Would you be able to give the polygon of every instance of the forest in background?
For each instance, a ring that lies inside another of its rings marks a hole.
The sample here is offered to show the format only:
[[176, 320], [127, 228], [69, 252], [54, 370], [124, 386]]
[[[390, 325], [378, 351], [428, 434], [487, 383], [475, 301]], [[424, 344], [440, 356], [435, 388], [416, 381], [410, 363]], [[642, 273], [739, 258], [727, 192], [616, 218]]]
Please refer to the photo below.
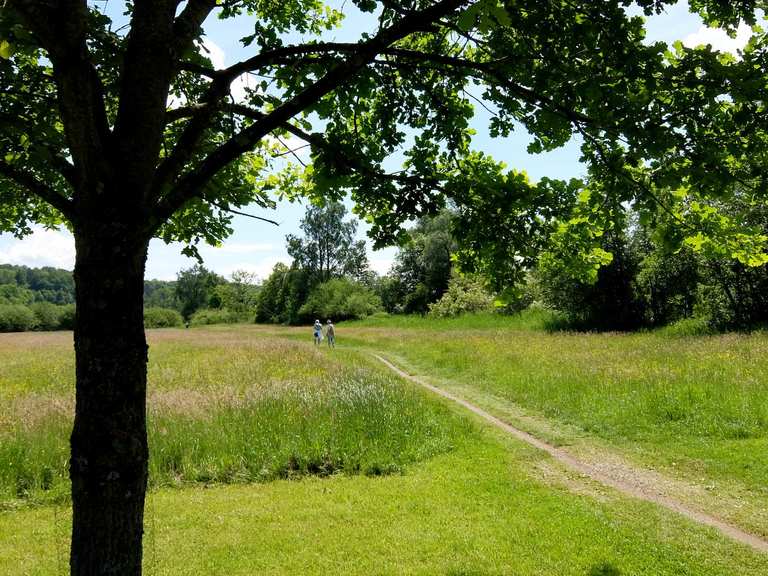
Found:
[[[495, 291], [482, 271], [460, 271], [459, 257], [462, 247], [455, 232], [456, 214], [447, 208], [437, 215], [420, 219], [408, 230], [389, 272], [382, 276], [370, 270], [363, 241], [357, 239], [357, 220], [348, 216], [343, 203], [330, 203], [323, 206], [310, 205], [302, 222], [303, 237], [288, 235], [285, 240], [292, 263], [277, 263], [270, 276], [259, 283], [254, 275], [240, 270], [227, 279], [199, 265], [179, 272], [175, 281], [145, 280], [145, 326], [150, 328], [244, 322], [287, 324], [311, 323], [315, 318], [339, 320], [358, 319], [377, 314], [417, 314], [444, 317], [482, 311], [509, 314], [531, 307], [552, 310], [551, 328], [586, 330], [633, 330], [658, 327], [682, 322], [686, 330], [701, 332], [754, 329], [768, 323], [768, 271], [765, 266], [754, 267], [686, 245], [670, 249], [662, 229], [644, 223], [631, 210], [623, 209], [617, 224], [602, 235], [599, 246], [606, 256], [599, 266], [582, 271], [554, 248], [547, 250], [527, 269], [520, 283]], [[74, 282], [70, 271], [47, 267], [38, 269], [0, 264], [0, 331], [72, 329], [74, 318]], [[752, 220], [768, 231], [768, 220], [764, 211], [752, 213]]]

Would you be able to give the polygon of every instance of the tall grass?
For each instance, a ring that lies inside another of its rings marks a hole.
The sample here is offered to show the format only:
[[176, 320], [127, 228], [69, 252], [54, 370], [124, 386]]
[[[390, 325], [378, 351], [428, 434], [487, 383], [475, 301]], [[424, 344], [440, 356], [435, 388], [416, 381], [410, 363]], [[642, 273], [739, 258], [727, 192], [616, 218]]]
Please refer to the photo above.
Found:
[[[155, 340], [151, 355], [149, 411], [150, 477], [151, 486], [180, 485], [197, 482], [253, 482], [311, 474], [324, 475], [339, 473], [376, 475], [397, 472], [410, 463], [450, 449], [458, 422], [443, 408], [425, 399], [422, 393], [373, 368], [350, 359], [344, 363], [301, 344], [237, 338], [230, 333], [181, 332]], [[13, 506], [23, 502], [66, 498], [68, 493], [67, 464], [72, 397], [51, 395], [49, 383], [43, 383], [41, 392], [27, 392], [6, 405], [0, 424], [0, 506]]]
[[574, 426], [610, 442], [644, 452], [665, 462], [688, 463], [691, 471], [744, 481], [754, 490], [764, 490], [768, 471], [768, 337], [765, 333], [708, 336], [687, 336], [679, 331], [652, 332], [633, 334], [552, 332], [522, 328], [516, 320], [465, 317], [443, 325], [433, 319], [410, 319], [339, 327], [339, 340], [391, 353], [426, 374], [438, 377], [493, 398], [506, 400], [552, 420]]
[[508, 330], [541, 330], [548, 331], [560, 329], [565, 324], [562, 315], [555, 311], [543, 308], [533, 307], [514, 314], [508, 314], [489, 312], [462, 315], [453, 317], [442, 317], [411, 315], [397, 315], [377, 314], [358, 321], [342, 323], [345, 328], [375, 328], [379, 327], [391, 329], [404, 328], [439, 332], [446, 331], [501, 329]]

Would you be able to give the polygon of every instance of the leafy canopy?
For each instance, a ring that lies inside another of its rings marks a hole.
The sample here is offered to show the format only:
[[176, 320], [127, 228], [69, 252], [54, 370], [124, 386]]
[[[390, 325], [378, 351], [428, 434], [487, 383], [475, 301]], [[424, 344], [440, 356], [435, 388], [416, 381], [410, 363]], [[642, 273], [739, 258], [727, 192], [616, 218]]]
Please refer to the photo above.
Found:
[[[738, 58], [701, 48], [645, 43], [642, 17], [628, 15], [629, 0], [566, 0], [503, 2], [496, 0], [356, 0], [338, 10], [318, 0], [167, 0], [123, 2], [124, 15], [105, 14], [102, 2], [7, 0], [0, 13], [0, 230], [24, 235], [34, 223], [49, 225], [65, 222], [78, 234], [122, 230], [142, 241], [152, 236], [186, 242], [191, 254], [198, 242], [220, 243], [231, 231], [232, 214], [248, 205], [273, 206], [270, 192], [337, 199], [349, 191], [380, 245], [397, 239], [404, 221], [440, 210], [449, 198], [461, 216], [457, 228], [465, 268], [486, 268], [502, 286], [518, 278], [542, 243], [555, 233], [599, 260], [593, 241], [612, 214], [603, 208], [633, 202], [644, 218], [670, 221], [691, 246], [711, 242], [748, 264], [764, 263], [765, 235], [717, 208], [739, 190], [752, 204], [765, 201], [766, 129], [766, 35], [760, 28]], [[491, 132], [501, 137], [521, 128], [531, 133], [530, 152], [551, 150], [578, 136], [591, 184], [545, 180], [536, 183], [473, 149], [470, 122], [478, 102], [493, 112]], [[215, 69], [201, 42], [213, 18], [247, 20], [252, 31], [241, 40], [250, 57], [223, 69]], [[733, 29], [742, 20], [754, 25], [763, 0], [692, 0], [689, 5], [710, 23]], [[351, 10], [365, 12], [370, 26], [350, 42], [330, 41]], [[312, 164], [284, 166], [286, 136], [311, 144]], [[661, 11], [674, 0], [639, 0], [633, 3], [647, 14]], [[232, 85], [245, 75], [250, 79], [244, 95], [235, 97]], [[395, 157], [403, 159], [401, 168], [389, 171]]]

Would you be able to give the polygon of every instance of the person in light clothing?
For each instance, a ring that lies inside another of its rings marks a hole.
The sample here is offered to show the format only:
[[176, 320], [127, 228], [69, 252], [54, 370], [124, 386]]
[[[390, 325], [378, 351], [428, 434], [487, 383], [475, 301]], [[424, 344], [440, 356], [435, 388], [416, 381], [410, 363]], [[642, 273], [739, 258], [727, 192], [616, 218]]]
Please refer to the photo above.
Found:
[[326, 332], [325, 336], [326, 336], [329, 348], [335, 348], [335, 328], [330, 319], [327, 320]]
[[313, 330], [314, 344], [319, 346], [322, 340], [322, 326], [319, 320], [320, 319], [316, 319], [313, 326]]

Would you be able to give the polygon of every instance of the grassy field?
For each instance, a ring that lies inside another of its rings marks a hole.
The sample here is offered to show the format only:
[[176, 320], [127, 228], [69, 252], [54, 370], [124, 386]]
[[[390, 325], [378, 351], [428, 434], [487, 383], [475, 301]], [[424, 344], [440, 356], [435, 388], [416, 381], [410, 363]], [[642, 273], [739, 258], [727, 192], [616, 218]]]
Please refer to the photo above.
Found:
[[[577, 338], [573, 335], [536, 333], [494, 318], [473, 318], [439, 325], [416, 321], [339, 325], [339, 347], [334, 351], [313, 349], [306, 330], [247, 326], [155, 331], [150, 334], [150, 415], [153, 489], [147, 505], [146, 574], [413, 574], [703, 575], [760, 575], [768, 573], [768, 558], [653, 505], [621, 497], [610, 490], [572, 476], [544, 454], [486, 427], [457, 407], [446, 404], [393, 377], [359, 349], [378, 348], [479, 395], [505, 394], [501, 375], [490, 393], [479, 380], [460, 380], [487, 362], [487, 375], [501, 369], [484, 355], [522, 339]], [[67, 558], [68, 510], [63, 479], [72, 381], [71, 342], [64, 333], [0, 336], [0, 501], [0, 575], [64, 575]], [[556, 340], [548, 350], [574, 359], [573, 349]], [[548, 418], [575, 426], [562, 409]], [[535, 361], [543, 351], [541, 343], [528, 347]], [[465, 364], [453, 363], [464, 342]]]
[[701, 485], [714, 496], [727, 497], [739, 493], [733, 516], [751, 529], [768, 537], [768, 336], [764, 333], [681, 337], [670, 331], [629, 334], [550, 332], [543, 329], [549, 319], [540, 312], [509, 318], [491, 315], [442, 320], [415, 318], [382, 318], [339, 327], [340, 343], [384, 352], [413, 371], [433, 378], [436, 382], [502, 416], [517, 417], [517, 424], [562, 445], [594, 440], [646, 466]]
[[[197, 482], [255, 482], [308, 474], [327, 475], [338, 471], [371, 475], [398, 472], [404, 465], [450, 449], [455, 418], [447, 418], [445, 408], [425, 400], [422, 393], [382, 372], [373, 370], [356, 358], [342, 355], [334, 357], [290, 341], [241, 337], [237, 332], [167, 331], [152, 333], [149, 378], [150, 485], [179, 485]], [[72, 399], [71, 342], [58, 333], [34, 336], [18, 335], [23, 347], [9, 334], [0, 338], [0, 381], [3, 391], [0, 445], [0, 507], [17, 507], [27, 501], [66, 499], [68, 486], [67, 461]]]

